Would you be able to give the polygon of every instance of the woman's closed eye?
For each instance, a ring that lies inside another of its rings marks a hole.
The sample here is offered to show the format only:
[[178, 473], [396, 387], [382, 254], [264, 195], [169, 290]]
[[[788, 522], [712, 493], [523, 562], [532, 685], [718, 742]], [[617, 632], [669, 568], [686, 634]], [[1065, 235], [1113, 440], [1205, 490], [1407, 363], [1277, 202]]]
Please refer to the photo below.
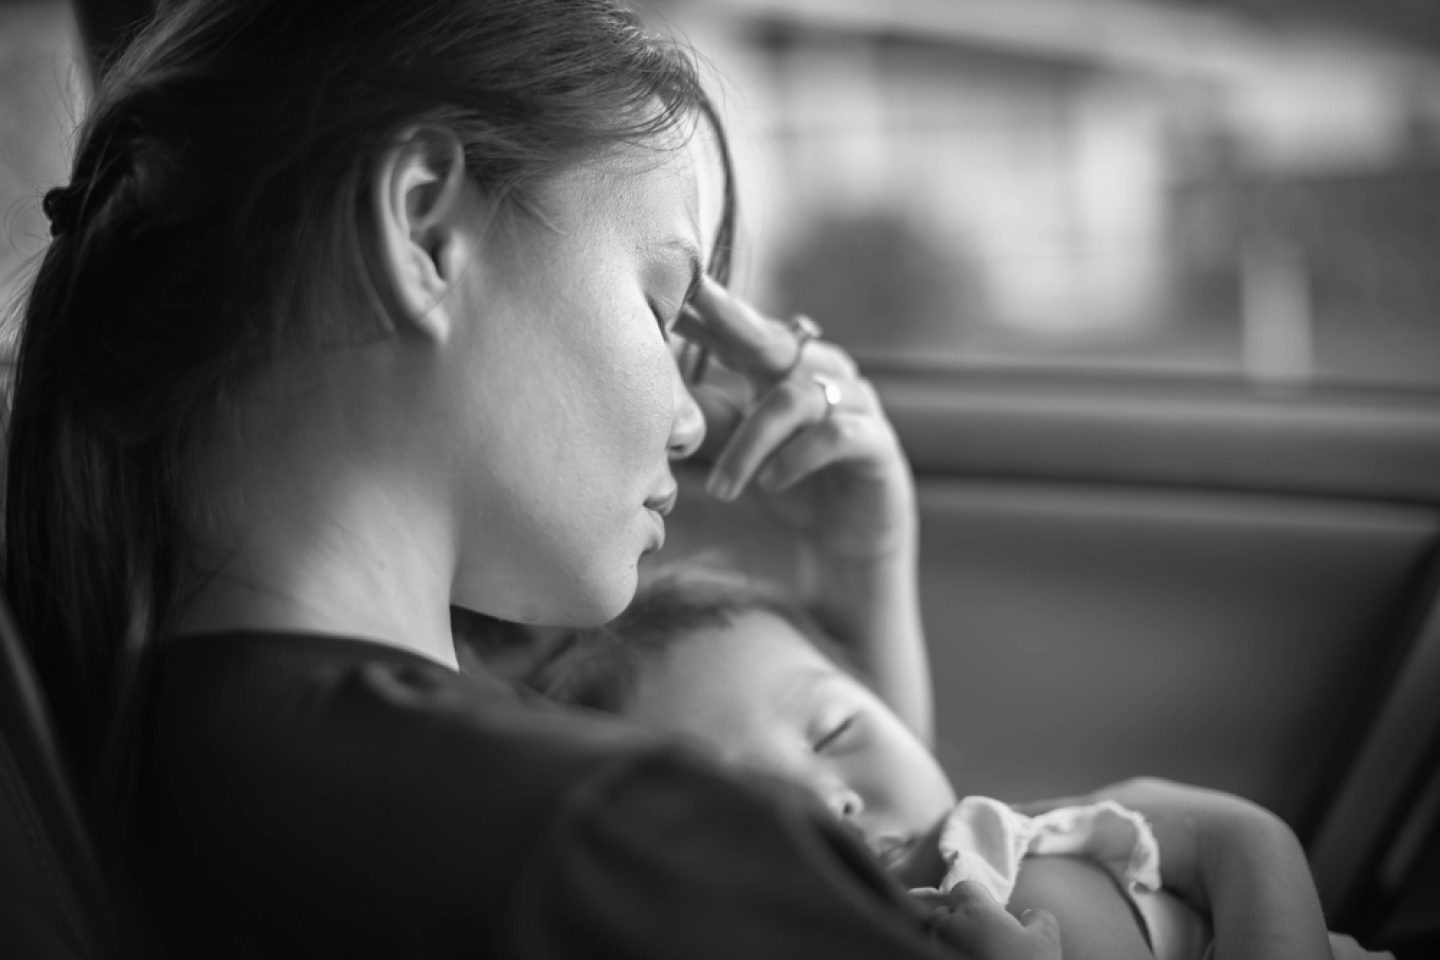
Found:
[[678, 318], [679, 310], [675, 310], [672, 316], [667, 320], [666, 311], [663, 306], [668, 306], [668, 301], [662, 301], [658, 304], [654, 301], [649, 301], [649, 307], [666, 342], [670, 341], [672, 335], [674, 321]]
[[674, 332], [674, 327], [685, 307], [689, 304], [692, 295], [688, 290], [686, 295], [678, 302], [666, 297], [660, 297], [650, 301], [650, 308], [666, 340], [670, 339]]

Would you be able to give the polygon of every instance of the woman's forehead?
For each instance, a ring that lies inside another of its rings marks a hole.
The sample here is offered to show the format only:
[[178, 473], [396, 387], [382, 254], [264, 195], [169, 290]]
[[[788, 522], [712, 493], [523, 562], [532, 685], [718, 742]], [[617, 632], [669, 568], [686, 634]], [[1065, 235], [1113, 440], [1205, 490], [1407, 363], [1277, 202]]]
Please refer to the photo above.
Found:
[[627, 145], [610, 150], [605, 157], [563, 173], [549, 188], [553, 217], [563, 231], [602, 225], [623, 233], [635, 245], [653, 246], [678, 235], [700, 248], [701, 229], [696, 167], [691, 153], [682, 147]]

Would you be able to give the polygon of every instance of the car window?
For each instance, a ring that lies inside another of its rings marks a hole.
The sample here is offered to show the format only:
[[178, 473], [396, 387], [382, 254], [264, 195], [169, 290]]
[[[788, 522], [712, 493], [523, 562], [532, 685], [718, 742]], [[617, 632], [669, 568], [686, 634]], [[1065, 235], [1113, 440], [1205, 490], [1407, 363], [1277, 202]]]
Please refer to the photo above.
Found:
[[651, 7], [697, 46], [718, 79], [740, 166], [743, 228], [738, 260], [741, 287], [777, 312], [806, 310], [859, 356], [903, 367], [1015, 367], [1207, 377], [1286, 390], [1314, 384], [1356, 384], [1433, 391], [1440, 378], [1440, 55], [1404, 33], [1308, 16], [1306, 4], [1273, 4], [1282, 14], [1262, 18], [1245, 5], [1126, 2], [812, 3], [795, 0], [674, 0]]
[[[1283, 390], [1335, 383], [1434, 391], [1440, 383], [1440, 37], [1375, 14], [1380, 30], [1306, 15], [1335, 5], [1277, 4], [1284, 15], [1261, 17], [1248, 5], [1010, 0], [957, 4], [775, 0], [647, 0], [644, 6], [695, 45], [714, 76], [739, 163], [743, 227], [737, 261], [741, 288], [777, 313], [807, 310], [838, 340], [872, 365], [1053, 370], [1216, 378]], [[66, 176], [68, 137], [85, 97], [68, 8], [61, 0], [0, 4], [0, 307], [11, 305], [48, 234], [38, 196]]]
[[60, 0], [40, 0], [22, 3], [0, 3], [0, 318], [0, 357], [9, 362], [15, 330], [8, 314], [50, 236], [39, 198], [48, 188], [65, 182], [68, 172], [70, 134], [83, 109], [84, 79], [75, 57], [74, 25], [66, 4]]

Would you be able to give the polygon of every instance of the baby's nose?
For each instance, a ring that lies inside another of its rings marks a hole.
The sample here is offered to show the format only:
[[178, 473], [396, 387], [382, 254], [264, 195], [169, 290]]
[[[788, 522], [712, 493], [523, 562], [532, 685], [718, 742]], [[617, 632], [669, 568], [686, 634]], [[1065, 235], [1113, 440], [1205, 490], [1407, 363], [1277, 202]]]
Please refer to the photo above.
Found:
[[846, 786], [841, 786], [831, 791], [827, 801], [827, 805], [834, 816], [841, 821], [848, 822], [852, 821], [862, 813], [864, 808], [863, 802], [858, 793]]

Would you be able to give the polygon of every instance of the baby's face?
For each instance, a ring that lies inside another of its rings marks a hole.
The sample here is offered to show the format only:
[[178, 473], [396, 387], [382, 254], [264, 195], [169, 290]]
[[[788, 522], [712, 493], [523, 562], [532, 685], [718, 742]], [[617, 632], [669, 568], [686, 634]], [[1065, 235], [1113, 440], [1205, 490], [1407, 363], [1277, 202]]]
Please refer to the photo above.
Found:
[[764, 612], [751, 612], [727, 626], [684, 639], [646, 674], [625, 713], [642, 723], [693, 736], [719, 752], [725, 760], [774, 774], [809, 789], [839, 817], [860, 830], [883, 864], [902, 871], [921, 847], [917, 842], [954, 806], [956, 799], [949, 782], [928, 749], [879, 698], [829, 660], [783, 619]]

